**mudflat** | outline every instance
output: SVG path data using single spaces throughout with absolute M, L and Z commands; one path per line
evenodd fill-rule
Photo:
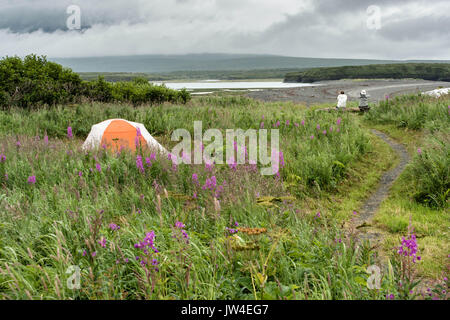
M 248 93 L 247 96 L 264 101 L 292 101 L 309 105 L 320 103 L 330 103 L 335 102 L 338 94 L 342 89 L 349 97 L 349 101 L 357 101 L 361 90 L 366 90 L 370 96 L 370 102 L 377 102 L 386 98 L 386 96 L 393 97 L 399 95 L 416 93 L 433 90 L 442 87 L 446 88 L 450 87 L 450 82 L 441 82 L 411 79 L 402 79 L 398 80 L 394 79 L 379 79 L 375 80 L 347 80 L 327 81 L 315 82 L 315 86 L 309 87 L 290 88 L 280 89 L 270 89 Z

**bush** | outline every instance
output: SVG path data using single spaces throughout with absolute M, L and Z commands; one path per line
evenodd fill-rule
M 419 149 L 411 164 L 406 172 L 406 180 L 410 181 L 414 199 L 418 202 L 425 204 L 431 207 L 444 208 L 447 204 L 450 191 L 450 134 L 441 133 L 437 135 L 429 140 L 429 146 L 423 150 Z
M 0 108 L 12 107 L 29 108 L 33 106 L 64 104 L 79 100 L 83 97 L 100 102 L 128 102 L 134 105 L 147 104 L 160 104 L 166 102 L 186 104 L 191 98 L 189 93 L 185 90 L 178 91 L 169 89 L 164 86 L 157 86 L 150 84 L 146 78 L 139 77 L 130 82 L 109 83 L 100 75 L 96 81 L 82 81 L 79 75 L 60 65 L 46 60 L 45 56 L 39 57 L 35 55 L 29 55 L 22 60 L 18 57 L 6 57 L 0 61 Z
M 405 128 L 415 130 L 428 129 L 432 132 L 447 127 L 450 120 L 450 115 L 448 106 L 450 103 L 450 97 L 444 96 L 438 99 L 426 96 L 418 95 L 407 95 L 380 102 L 378 106 L 372 109 L 365 114 L 365 119 L 378 124 L 385 124 L 394 125 L 400 128 Z
M 72 102 L 81 93 L 82 83 L 80 77 L 69 69 L 64 68 L 60 65 L 52 62 L 47 61 L 45 57 L 39 57 L 35 55 L 30 55 L 22 59 L 15 57 L 6 57 L 0 61 L 0 106 L 3 108 L 11 106 L 18 106 L 23 108 L 27 108 L 35 105 L 44 104 L 53 105 L 59 103 L 65 103 Z

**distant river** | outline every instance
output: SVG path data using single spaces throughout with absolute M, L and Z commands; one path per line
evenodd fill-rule
M 206 81 L 194 82 L 164 82 L 165 85 L 169 88 L 178 90 L 184 88 L 188 90 L 207 89 L 267 89 L 286 88 L 305 87 L 314 86 L 313 84 L 301 83 L 268 82 L 262 81 L 263 82 L 242 81 L 244 82 L 226 81 L 204 80 Z M 154 82 L 153 83 L 158 85 L 163 84 L 163 82 Z

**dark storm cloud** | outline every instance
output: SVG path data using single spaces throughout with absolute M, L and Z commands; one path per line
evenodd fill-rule
M 20 33 L 27 33 L 39 30 L 46 32 L 53 32 L 59 30 L 67 30 L 66 22 L 69 15 L 66 10 L 71 5 L 79 5 L 82 15 L 82 28 L 85 29 L 97 24 L 110 25 L 119 24 L 124 21 L 126 21 L 132 24 L 146 21 L 139 13 L 139 1 L 133 0 L 126 1 L 106 0 L 92 1 L 80 0 L 76 1 L 70 0 L 62 0 L 54 1 L 44 0 L 34 1 L 26 0 L 4 1 L 0 0 L 0 29 L 8 29 L 13 32 Z
M 450 0 L 425 1 L 421 0 L 207 0 L 59 0 L 0 0 L 0 55 L 11 54 L 24 54 L 31 51 L 54 56 L 77 56 L 125 54 L 222 52 L 229 53 L 265 53 L 297 56 L 381 58 L 395 59 L 420 58 L 433 58 L 450 59 L 450 13 Z M 71 3 L 81 7 L 83 33 L 69 32 L 66 27 L 67 14 L 66 9 Z M 374 5 L 381 9 L 381 30 L 372 30 L 367 27 L 367 8 Z
M 401 1 L 319 0 L 314 2 L 314 6 L 312 10 L 292 15 L 288 15 L 286 20 L 275 24 L 263 31 L 255 34 L 240 35 L 232 40 L 236 47 L 258 48 L 262 50 L 265 46 L 274 48 L 273 53 L 282 54 L 287 51 L 297 52 L 298 56 L 329 56 L 395 59 L 407 59 L 416 56 L 422 58 L 439 56 L 443 59 L 450 59 L 450 13 L 450 2 L 444 1 L 436 1 L 432 3 L 424 1 Z M 369 16 L 366 10 L 371 5 L 379 6 L 381 15 L 381 29 L 375 30 L 367 28 L 367 20 Z

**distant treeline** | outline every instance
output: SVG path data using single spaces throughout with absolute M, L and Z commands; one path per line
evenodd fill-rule
M 285 77 L 285 82 L 298 82 L 309 83 L 317 81 L 349 79 L 398 79 L 411 78 L 427 80 L 442 81 L 450 81 L 450 64 L 438 63 L 406 63 L 402 64 L 389 64 L 373 65 L 317 68 L 310 69 L 298 72 L 287 73 Z
M 80 77 L 84 80 L 93 80 L 98 78 L 98 76 L 103 76 L 106 81 L 114 82 L 123 81 L 131 81 L 137 77 L 145 78 L 150 81 L 164 81 L 185 79 L 200 80 L 210 79 L 221 80 L 236 80 L 259 79 L 283 79 L 287 73 L 294 72 L 298 72 L 304 70 L 304 68 L 281 68 L 279 69 L 262 69 L 252 70 L 230 71 L 225 70 L 197 71 L 178 71 L 163 73 L 140 73 L 118 72 L 80 72 Z
M 191 99 L 190 94 L 185 90 L 177 91 L 161 86 L 156 86 L 149 83 L 146 78 L 138 77 L 131 82 L 121 82 L 111 83 L 106 81 L 101 77 L 91 81 L 85 81 L 81 79 L 80 75 L 56 63 L 47 61 L 45 56 L 28 55 L 23 59 L 16 57 L 7 57 L 0 60 L 0 108 L 16 107 L 27 108 L 42 105 L 53 105 L 77 102 L 86 99 L 93 101 L 108 102 L 128 102 L 134 105 L 145 104 L 158 104 L 166 102 L 179 103 L 186 103 Z

